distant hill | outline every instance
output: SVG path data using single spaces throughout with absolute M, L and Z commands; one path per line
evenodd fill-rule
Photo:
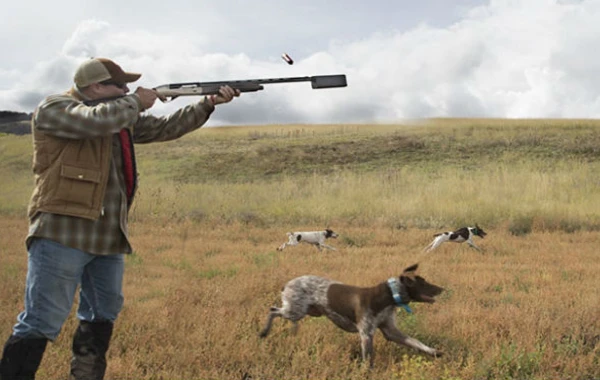
M 30 121 L 33 113 L 26 113 L 10 111 L 0 111 L 0 134 L 5 133 L 21 135 L 28 134 L 30 133 Z
M 1 124 L 20 121 L 28 121 L 32 118 L 32 113 L 26 113 L 10 111 L 0 111 L 0 124 Z

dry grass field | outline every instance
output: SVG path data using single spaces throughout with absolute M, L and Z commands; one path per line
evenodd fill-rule
M 131 214 L 130 230 L 136 252 L 126 260 L 125 307 L 115 326 L 106 379 L 433 379 L 600 379 L 600 266 L 598 242 L 600 206 L 599 171 L 600 122 L 587 121 L 437 120 L 402 126 L 283 126 L 206 129 L 172 143 L 138 147 L 141 190 Z M 434 359 L 386 341 L 379 331 L 375 337 L 375 368 L 360 363 L 360 337 L 339 330 L 325 318 L 306 318 L 294 336 L 289 322 L 277 318 L 267 339 L 257 338 L 271 305 L 280 305 L 279 290 L 288 280 L 303 274 L 316 274 L 359 286 L 374 286 L 418 261 L 421 276 L 446 289 L 435 304 L 412 304 L 413 314 L 397 310 L 400 330 L 445 353 Z M 24 212 L 31 188 L 29 137 L 0 136 L 0 172 L 6 180 L 0 186 L 0 330 L 5 340 L 21 308 L 26 267 L 25 236 L 27 228 Z M 72 314 L 56 342 L 50 344 L 39 371 L 39 379 L 65 379 L 68 372 L 71 338 L 77 322 Z M 478 222 L 488 233 L 485 239 L 475 238 L 483 253 L 449 242 L 430 254 L 421 253 L 434 233 Z M 321 252 L 306 244 L 276 252 L 290 230 L 320 229 L 328 225 L 341 235 L 330 243 L 339 250 Z

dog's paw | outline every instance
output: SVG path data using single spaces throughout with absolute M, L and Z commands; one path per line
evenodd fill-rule
M 440 350 L 435 350 L 432 356 L 436 358 L 440 358 L 440 357 L 444 356 L 444 352 Z

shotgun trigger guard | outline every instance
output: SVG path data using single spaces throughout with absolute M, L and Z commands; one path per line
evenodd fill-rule
M 158 99 L 160 99 L 162 103 L 167 103 L 171 102 L 175 99 L 179 97 L 180 96 L 166 96 L 165 95 L 164 100 L 160 98 Z

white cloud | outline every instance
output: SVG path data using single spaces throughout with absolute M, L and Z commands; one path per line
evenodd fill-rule
M 80 22 L 55 56 L 35 66 L 32 72 L 25 73 L 15 69 L 0 69 L 0 108 L 30 112 L 42 96 L 68 89 L 75 66 L 86 56 L 104 56 L 112 58 L 127 70 L 143 72 L 139 85 L 150 87 L 171 82 L 226 80 L 347 73 L 349 87 L 342 89 L 311 90 L 308 83 L 267 85 L 263 92 L 244 94 L 232 103 L 220 107 L 211 120 L 211 124 L 391 122 L 404 118 L 439 117 L 553 117 L 592 118 L 600 116 L 600 100 L 597 90 L 600 86 L 600 55 L 595 46 L 600 30 L 600 1 L 528 0 L 491 0 L 488 4 L 473 7 L 454 22 L 440 28 L 423 22 L 405 30 L 389 28 L 374 31 L 349 40 L 333 33 L 320 50 L 287 51 L 296 60 L 293 66 L 286 65 L 279 57 L 280 51 L 255 57 L 244 51 L 257 51 L 249 42 L 255 38 L 257 44 L 283 40 L 281 35 L 268 35 L 274 31 L 263 25 L 263 34 L 252 35 L 256 30 L 235 25 L 242 41 L 236 48 L 214 49 L 219 29 L 179 28 L 171 32 L 139 26 L 124 28 L 98 18 Z M 188 102 L 190 98 L 177 100 L 170 104 L 157 104 L 152 111 L 157 114 L 167 113 Z M 288 39 L 300 41 L 302 29 L 282 27 L 281 33 L 291 33 Z M 324 23 L 318 23 L 318 30 L 323 33 Z M 315 39 L 314 34 L 308 30 L 306 34 Z M 236 38 L 225 34 L 230 42 Z M 307 39 L 303 45 L 312 46 Z

